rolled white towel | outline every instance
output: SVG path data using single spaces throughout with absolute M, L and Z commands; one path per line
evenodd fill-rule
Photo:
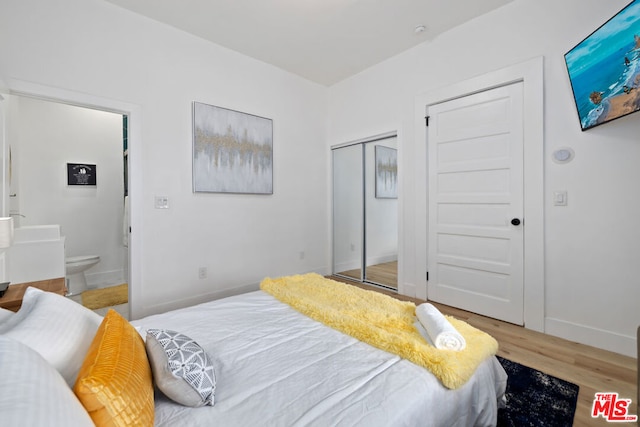
M 462 350 L 467 346 L 464 338 L 442 314 L 436 307 L 428 303 L 422 303 L 416 309 L 416 316 L 428 335 L 432 343 L 439 349 L 455 350 L 457 351 Z

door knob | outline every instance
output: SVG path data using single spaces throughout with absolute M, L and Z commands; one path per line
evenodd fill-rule
M 517 218 L 513 218 L 511 221 L 511 224 L 515 226 L 517 226 L 521 224 L 521 220 Z

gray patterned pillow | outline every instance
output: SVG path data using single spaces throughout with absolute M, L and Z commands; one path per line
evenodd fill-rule
M 146 349 L 156 385 L 165 395 L 174 401 L 186 406 L 195 407 L 208 405 L 213 407 L 216 382 L 214 369 L 205 351 L 192 339 L 187 336 L 171 330 L 148 329 L 146 339 Z

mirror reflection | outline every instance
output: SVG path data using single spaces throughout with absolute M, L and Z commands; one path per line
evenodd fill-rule
M 353 145 L 332 150 L 333 165 L 333 272 L 360 281 L 364 279 L 362 275 L 363 232 L 363 195 L 362 184 L 363 166 L 362 145 Z
M 332 149 L 333 169 L 333 204 L 334 208 L 333 229 L 333 274 L 354 280 L 373 284 L 397 290 L 398 217 L 397 174 L 397 138 L 393 136 L 336 148 Z

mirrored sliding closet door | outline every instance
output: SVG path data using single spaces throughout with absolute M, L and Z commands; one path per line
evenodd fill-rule
M 393 134 L 338 146 L 332 148 L 333 176 L 333 274 L 354 280 L 373 284 L 397 290 L 398 207 L 397 200 L 397 137 Z

